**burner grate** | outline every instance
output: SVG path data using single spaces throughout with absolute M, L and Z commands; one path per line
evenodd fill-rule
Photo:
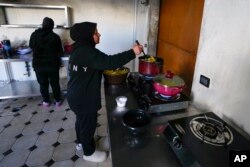
M 128 76 L 128 80 L 129 86 L 132 91 L 137 98 L 137 102 L 138 102 L 140 108 L 149 110 L 149 112 L 154 113 L 165 112 L 177 110 L 182 110 L 187 108 L 189 103 L 189 98 L 183 94 L 181 93 L 174 97 L 166 98 L 162 97 L 159 93 L 156 92 L 153 86 L 153 81 L 151 80 L 147 80 L 145 77 L 138 73 L 134 72 L 133 74 L 133 72 Z
M 213 118 L 212 118 L 205 116 L 199 116 L 201 117 L 196 117 L 191 120 L 190 123 L 190 128 L 193 134 L 203 142 L 216 146 L 225 146 L 230 145 L 231 142 L 232 144 L 233 139 L 233 135 L 230 129 L 222 122 Z
M 175 96 L 167 96 L 157 93 L 159 92 L 154 92 L 153 95 L 156 99 L 168 102 L 171 101 L 175 101 L 180 99 L 181 95 L 182 94 L 178 94 Z

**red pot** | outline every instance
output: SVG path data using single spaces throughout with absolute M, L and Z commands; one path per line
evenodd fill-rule
M 71 53 L 73 49 L 73 46 L 69 44 L 65 44 L 64 47 L 64 52 L 67 53 Z
M 146 55 L 144 56 L 139 57 L 139 73 L 144 74 L 142 75 L 152 76 L 156 76 L 158 74 L 162 73 L 163 69 L 163 59 L 156 57 L 154 57 L 155 61 L 153 62 L 146 61 L 147 59 L 151 57 L 151 56 Z
M 168 87 L 164 85 L 162 85 L 156 82 L 154 82 L 153 85 L 156 91 L 161 94 L 167 96 L 173 96 L 173 97 L 180 93 L 181 91 L 182 93 L 183 87 Z
M 153 82 L 154 89 L 159 93 L 166 96 L 175 96 L 181 92 L 182 92 L 183 89 L 185 85 L 185 83 L 183 79 L 176 75 L 173 75 L 173 73 L 168 73 L 166 74 L 161 74 L 154 77 Z

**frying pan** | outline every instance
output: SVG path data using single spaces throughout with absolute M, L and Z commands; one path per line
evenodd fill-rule
M 151 120 L 151 116 L 147 111 L 140 109 L 133 109 L 128 111 L 123 115 L 122 120 L 122 122 L 123 124 L 131 134 L 136 135 L 142 134 L 146 132 L 148 130 Z

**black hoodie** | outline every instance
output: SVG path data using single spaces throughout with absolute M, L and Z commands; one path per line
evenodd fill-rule
M 70 30 L 70 36 L 75 42 L 73 46 L 73 50 L 69 60 L 69 71 L 70 79 L 68 83 L 67 97 L 68 103 L 71 109 L 77 114 L 83 114 L 87 112 L 96 111 L 101 108 L 101 85 L 102 71 L 106 69 L 114 69 L 122 66 L 127 63 L 136 57 L 132 49 L 127 51 L 110 56 L 102 52 L 95 48 L 95 43 L 93 37 L 94 33 L 96 29 L 96 23 L 86 22 L 75 24 Z
M 48 71 L 46 72 L 52 71 L 59 70 L 61 63 L 61 58 L 59 57 L 63 56 L 63 50 L 61 41 L 60 37 L 56 34 L 50 29 L 39 28 L 32 33 L 30 38 L 29 45 L 32 48 L 33 52 L 33 60 L 32 64 L 35 71 Z

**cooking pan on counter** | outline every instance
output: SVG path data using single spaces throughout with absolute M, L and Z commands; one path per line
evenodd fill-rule
M 122 122 L 123 124 L 131 134 L 136 135 L 142 134 L 146 132 L 148 129 L 150 125 L 151 119 L 151 115 L 147 111 L 140 109 L 133 109 L 128 111 L 123 115 L 122 120 Z

